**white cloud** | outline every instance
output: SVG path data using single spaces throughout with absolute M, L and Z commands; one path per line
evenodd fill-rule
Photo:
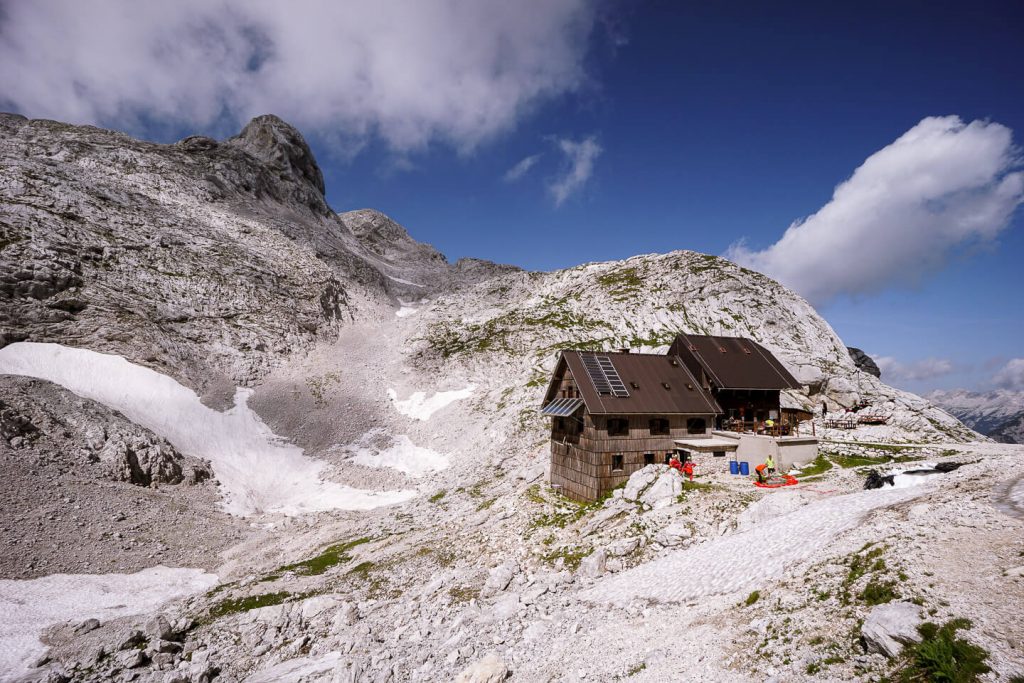
M 464 151 L 510 128 L 537 103 L 578 89 L 587 81 L 582 64 L 597 12 L 589 0 L 526 0 L 518 2 L 456 0 L 378 1 L 179 0 L 168 2 L 50 0 L 4 4 L 0 35 L 0 106 L 32 116 L 140 130 L 144 124 L 224 131 L 262 113 L 275 113 L 308 132 L 356 146 L 377 134 L 394 150 L 410 151 L 439 140 Z
M 541 154 L 536 154 L 524 158 L 508 170 L 503 177 L 506 182 L 515 182 L 522 178 L 525 174 L 529 172 L 542 156 Z
M 564 174 L 554 180 L 549 184 L 548 188 L 555 201 L 555 205 L 559 206 L 573 194 L 583 188 L 592 175 L 595 161 L 603 151 L 602 147 L 598 145 L 593 136 L 577 142 L 567 139 L 559 139 L 557 143 L 561 151 L 565 154 L 568 164 Z
M 882 379 L 887 382 L 898 381 L 902 382 L 928 380 L 944 376 L 953 372 L 954 366 L 949 359 L 929 358 L 907 364 L 901 362 L 890 356 L 870 355 L 881 371 Z
M 992 380 L 996 386 L 1003 388 L 1018 390 L 1024 390 L 1024 358 L 1015 358 L 1008 361 L 994 376 Z
M 838 295 L 874 292 L 892 285 L 912 283 L 941 267 L 951 252 L 964 245 L 993 239 L 1007 226 L 1016 207 L 1024 200 L 1024 181 L 1009 127 L 978 120 L 966 125 L 956 116 L 926 118 L 891 144 L 870 156 L 849 178 L 836 187 L 831 201 L 810 217 L 794 222 L 776 243 L 761 251 L 752 251 L 741 241 L 728 249 L 728 258 L 774 277 L 815 302 L 825 302 Z

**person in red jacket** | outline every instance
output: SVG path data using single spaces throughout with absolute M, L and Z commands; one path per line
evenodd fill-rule
M 670 467 L 682 473 L 683 469 L 683 465 L 679 459 L 676 455 L 672 455 L 668 463 Z
M 693 481 L 694 464 L 692 460 L 687 459 L 687 461 L 683 464 L 682 468 L 682 472 L 687 475 L 690 481 Z

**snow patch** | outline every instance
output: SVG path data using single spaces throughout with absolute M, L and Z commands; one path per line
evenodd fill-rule
M 102 622 L 119 617 L 152 612 L 168 601 L 207 590 L 217 583 L 217 576 L 195 569 L 157 566 L 132 574 L 69 575 L 58 574 L 30 580 L 0 580 L 0 681 L 12 681 L 26 673 L 30 664 L 47 649 L 39 638 L 47 627 L 72 620 L 81 621 L 94 617 Z
M 399 400 L 397 393 L 394 389 L 388 388 L 387 393 L 389 398 L 398 412 L 406 416 L 423 421 L 428 420 L 434 413 L 455 401 L 467 398 L 471 396 L 476 387 L 472 383 L 465 388 L 458 390 L 437 392 L 428 399 L 425 392 L 415 392 L 407 399 Z
M 418 312 L 419 309 L 412 307 L 407 306 L 403 304 L 400 308 L 395 311 L 395 316 L 399 318 L 404 318 L 413 315 Z
M 450 463 L 448 456 L 424 447 L 416 446 L 406 434 L 390 437 L 383 430 L 377 429 L 367 433 L 358 443 L 346 448 L 353 453 L 352 461 L 357 464 L 375 468 L 389 467 L 415 477 L 422 476 L 430 472 L 446 469 Z M 382 441 L 389 444 L 385 446 L 378 446 Z
M 222 414 L 203 405 L 195 393 L 169 377 L 116 356 L 58 345 L 21 342 L 0 349 L 0 372 L 35 377 L 52 381 L 79 395 L 99 401 L 169 440 L 179 451 L 211 461 L 225 497 L 225 510 L 236 515 L 270 512 L 292 515 L 332 509 L 363 510 L 406 501 L 415 496 L 415 491 L 371 492 L 320 479 L 326 463 L 306 457 L 301 449 L 280 439 L 247 405 L 250 389 L 237 389 L 234 407 Z
M 871 490 L 832 497 L 805 505 L 788 514 L 765 520 L 742 532 L 714 539 L 696 547 L 675 552 L 605 580 L 583 594 L 583 598 L 590 601 L 624 606 L 637 599 L 658 602 L 675 603 L 698 599 L 706 596 L 751 590 L 780 575 L 790 566 L 809 557 L 842 533 L 857 526 L 872 510 L 912 499 L 927 491 L 927 487 L 920 486 L 910 489 Z M 687 577 L 686 581 L 666 581 L 665 577 Z
M 422 288 L 426 286 L 425 285 L 413 282 L 403 279 L 384 274 L 391 280 L 399 283 Z

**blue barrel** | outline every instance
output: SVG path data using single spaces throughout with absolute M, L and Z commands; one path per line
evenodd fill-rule
M 745 476 L 749 476 L 749 463 L 744 461 L 739 463 L 739 471 L 741 475 Z
M 739 463 L 735 460 L 730 460 L 729 465 L 730 475 L 735 475 L 739 474 Z

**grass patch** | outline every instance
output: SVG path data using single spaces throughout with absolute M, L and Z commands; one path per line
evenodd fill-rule
M 543 560 L 552 564 L 556 563 L 558 559 L 562 559 L 564 568 L 574 571 L 578 568 L 582 560 L 591 553 L 591 548 L 586 546 L 565 546 L 545 555 L 541 556 Z
M 756 603 L 760 598 L 760 591 L 755 590 L 746 598 L 745 603 L 746 606 L 750 606 Z
M 246 612 L 254 609 L 281 604 L 291 597 L 291 593 L 285 592 L 272 593 L 233 599 L 224 600 L 211 607 L 209 613 L 212 618 L 219 618 L 227 615 Z
M 801 479 L 807 477 L 821 474 L 833 468 L 833 465 L 828 458 L 823 455 L 819 455 L 816 459 L 810 463 L 804 466 L 800 470 Z
M 459 586 L 449 589 L 449 596 L 451 597 L 452 601 L 458 604 L 466 603 L 479 598 L 480 589 L 463 586 Z
M 373 539 L 367 537 L 363 537 L 328 547 L 323 553 L 312 558 L 280 567 L 262 580 L 267 581 L 275 580 L 288 571 L 304 576 L 321 575 L 334 566 L 348 562 L 352 559 L 346 552 Z
M 831 454 L 831 458 L 835 464 L 844 469 L 865 466 L 875 466 L 890 462 L 891 458 L 887 456 L 883 456 L 879 458 L 873 457 L 835 454 Z
M 917 627 L 923 642 L 908 647 L 905 653 L 907 664 L 900 674 L 899 680 L 905 683 L 917 681 L 935 681 L 945 683 L 972 683 L 978 680 L 980 675 L 992 671 L 986 662 L 989 654 L 986 650 L 964 639 L 957 637 L 956 632 L 962 629 L 969 629 L 972 624 L 968 619 L 959 618 L 951 620 L 941 626 L 929 622 Z
M 429 502 L 433 503 L 437 503 L 441 501 L 446 495 L 446 490 L 442 490 L 432 495 L 428 498 Z
M 871 580 L 865 587 L 859 596 L 862 601 L 871 606 L 887 603 L 899 597 L 895 589 L 895 585 L 891 582 L 886 582 Z

